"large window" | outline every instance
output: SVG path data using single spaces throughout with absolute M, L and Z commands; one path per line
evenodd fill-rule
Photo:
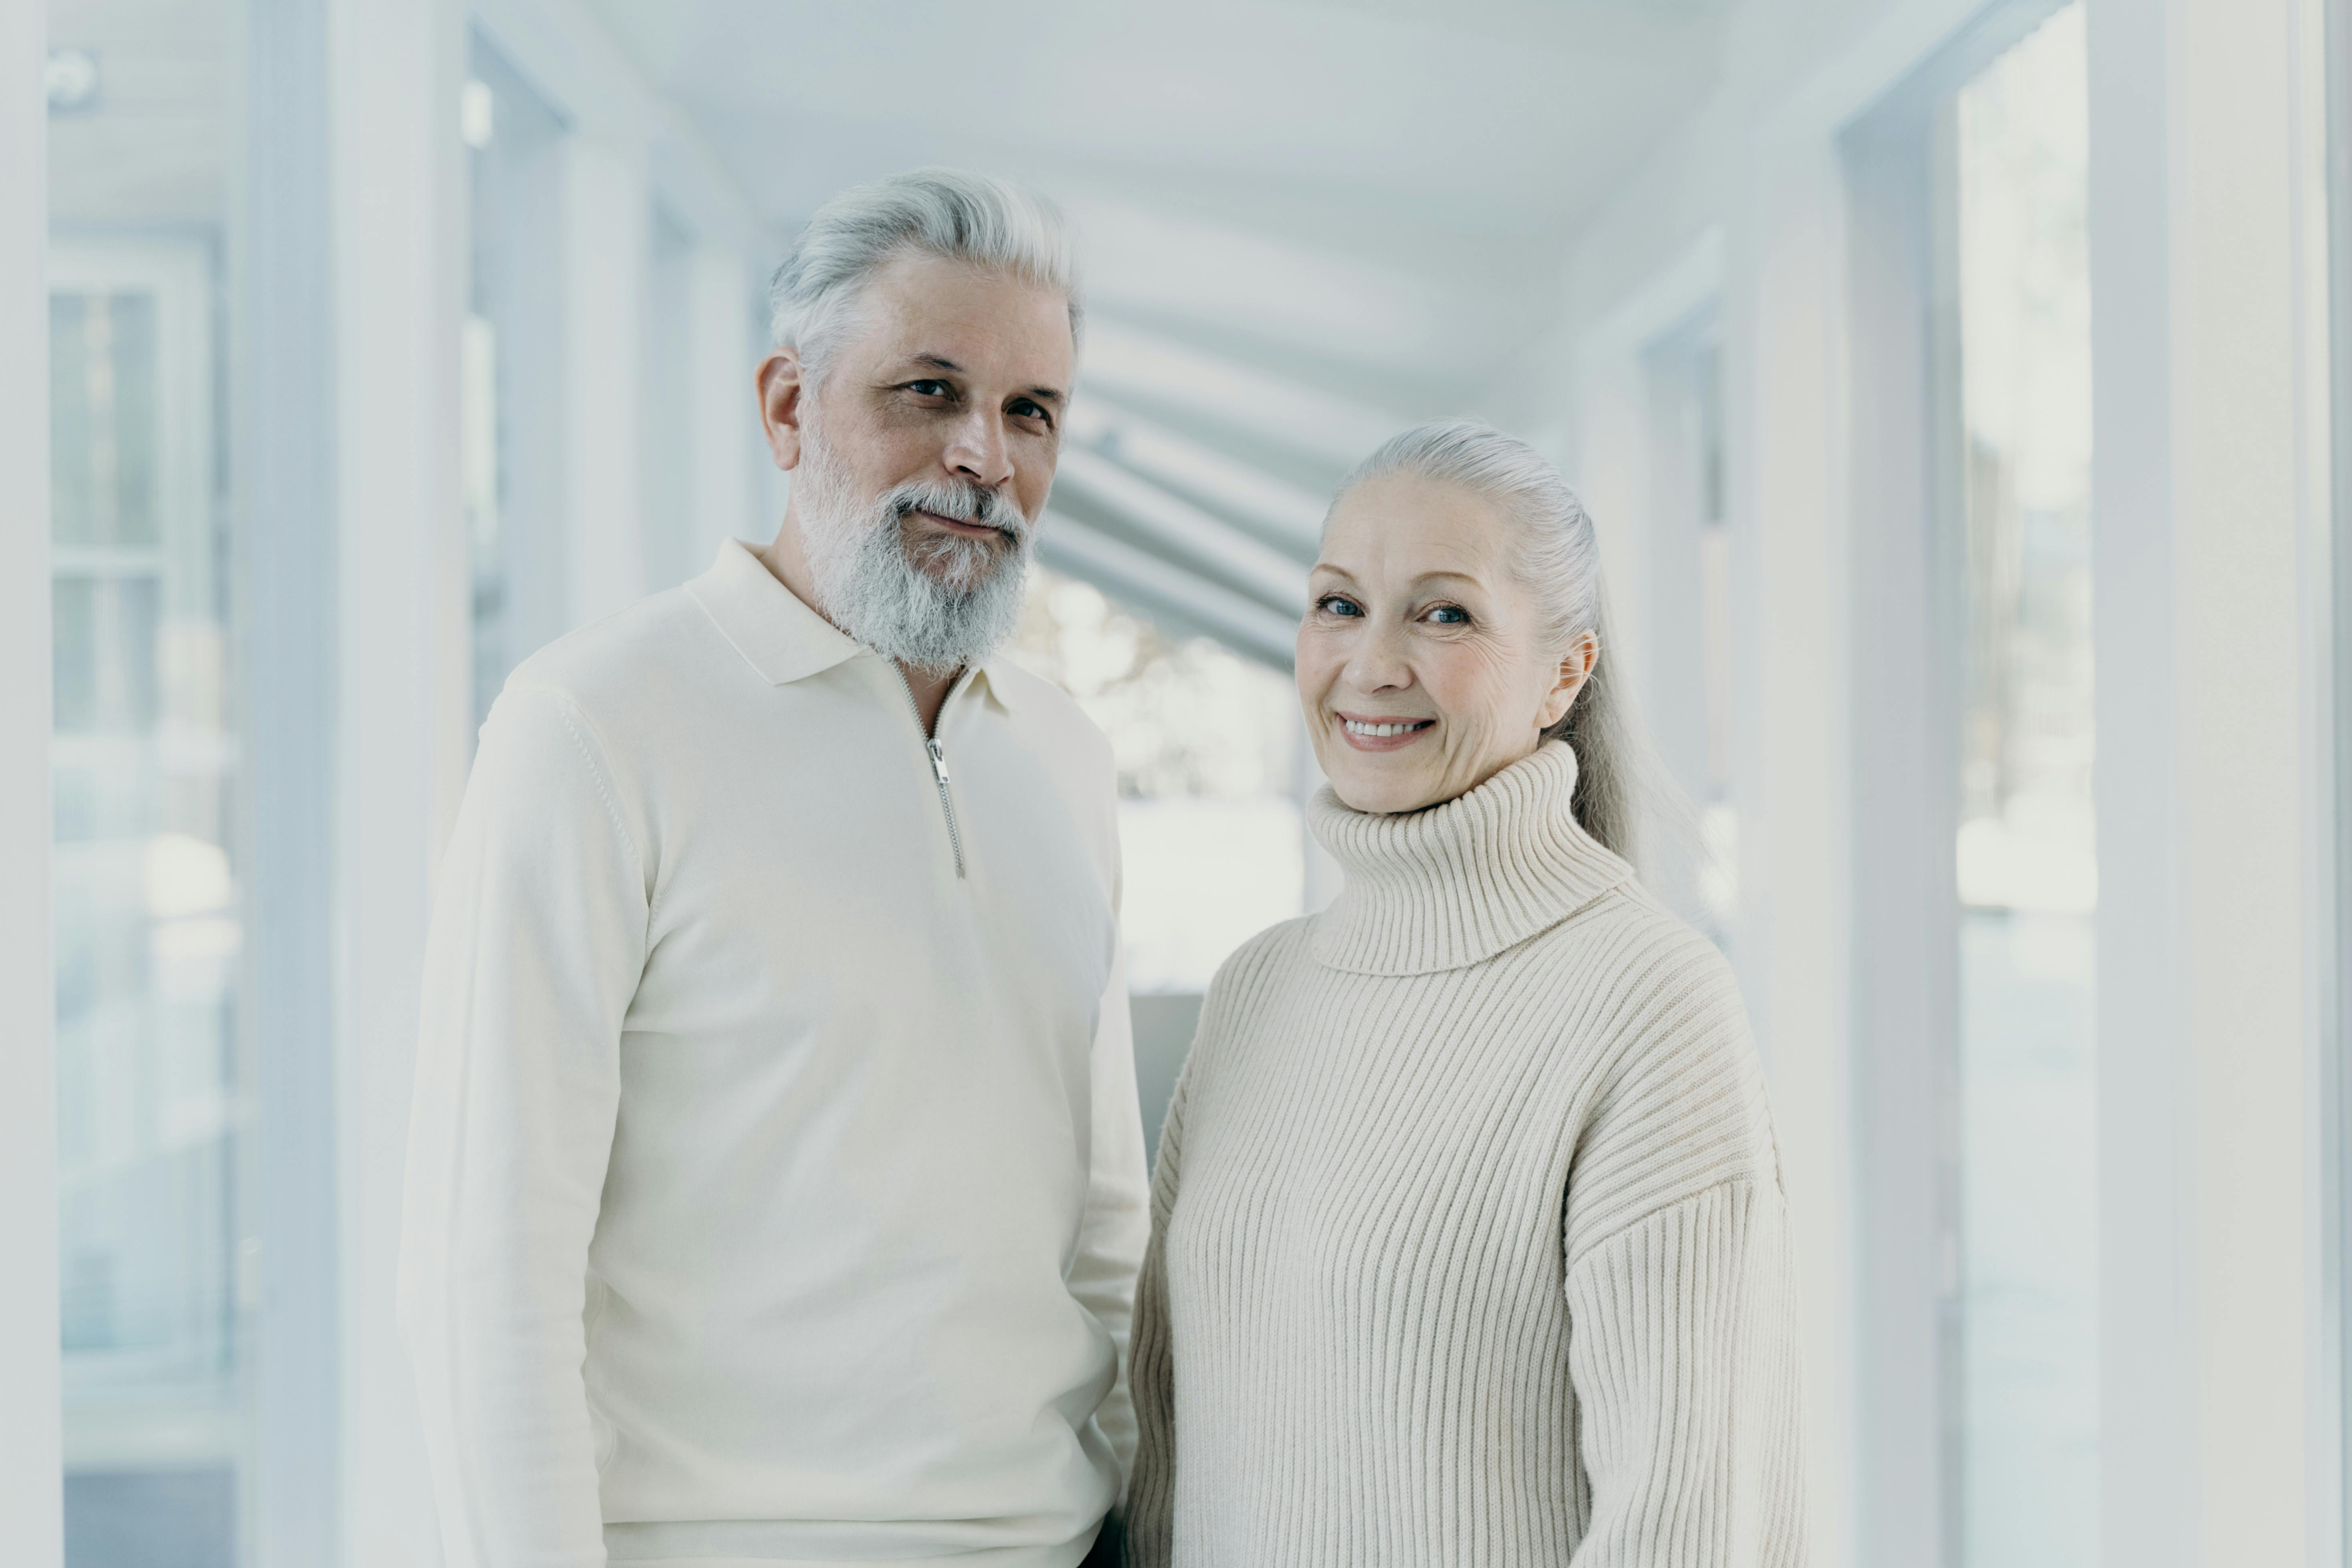
M 228 157 L 236 132 L 226 91 L 228 15 L 209 5 L 179 6 L 173 28 L 140 26 L 140 14 L 62 1 L 51 7 L 51 35 L 80 90 L 52 103 L 50 300 L 55 844 L 61 1293 L 68 1559 L 72 1568 L 134 1568 L 152 1562 L 222 1568 L 236 1563 L 249 1453 L 250 1207 L 242 1178 L 251 1107 L 240 1026 L 242 843 L 236 632 L 220 332 Z
M 1122 931 L 1135 1014 L 1139 1081 L 1149 1148 L 1155 1138 L 1210 980 L 1227 954 L 1257 931 L 1302 912 L 1306 846 L 1297 796 L 1305 742 L 1292 679 L 1206 637 L 1173 637 L 1085 582 L 1033 567 L 1033 584 L 1013 657 L 1070 692 L 1109 739 L 1118 767 L 1123 869 Z
M 2086 129 L 2083 11 L 2065 7 L 1960 89 L 1954 108 L 1961 594 L 1959 616 L 1958 1066 L 1960 1389 L 1965 1423 L 1961 1520 L 1966 1563 L 1984 1568 L 2052 1568 L 2096 1561 L 2098 1521 L 2095 1033 L 2097 864 L 2094 819 L 2089 279 L 2085 233 Z

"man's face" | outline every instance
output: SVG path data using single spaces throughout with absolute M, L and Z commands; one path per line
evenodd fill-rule
M 1052 483 L 1074 366 L 1066 301 L 1060 296 L 959 262 L 909 256 L 885 266 L 870 281 L 855 307 L 846 338 L 834 350 L 816 386 L 803 389 L 799 425 L 820 425 L 830 484 L 840 486 L 840 500 L 862 512 L 893 488 L 910 483 L 960 483 L 997 492 L 1032 521 L 1041 513 Z M 950 563 L 969 554 L 948 542 L 969 539 L 991 549 L 1009 547 L 998 530 L 919 509 L 906 516 L 908 555 L 919 563 Z M 780 467 L 797 468 L 804 457 L 805 431 L 796 429 L 776 453 Z M 772 443 L 781 431 L 771 419 Z
M 1051 486 L 1074 361 L 1066 303 L 1063 297 L 959 263 L 908 257 L 878 269 L 852 306 L 840 341 L 810 383 L 795 353 L 782 349 L 761 368 L 763 420 L 778 466 L 795 472 L 792 505 L 769 562 L 783 581 L 848 635 L 908 668 L 940 674 L 981 661 L 1011 633 L 1020 616 L 1028 542 Z

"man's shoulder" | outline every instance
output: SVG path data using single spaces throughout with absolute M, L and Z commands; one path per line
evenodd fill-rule
M 1018 727 L 1054 761 L 1066 761 L 1089 772 L 1110 775 L 1114 767 L 1111 747 L 1108 738 L 1070 695 L 1056 684 L 1000 656 L 986 664 L 987 677 L 1007 710 L 1015 715 Z
M 561 696 L 593 716 L 618 718 L 646 705 L 675 700 L 683 679 L 697 673 L 725 647 L 698 601 L 683 586 L 648 596 L 619 611 L 552 640 L 520 662 L 507 679 L 508 690 L 535 689 Z

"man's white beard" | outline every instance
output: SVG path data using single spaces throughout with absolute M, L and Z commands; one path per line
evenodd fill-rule
M 981 663 L 1014 631 L 1023 607 L 1031 528 L 1017 506 L 1000 491 L 957 481 L 908 481 L 863 506 L 846 494 L 845 478 L 813 422 L 805 428 L 796 508 L 820 609 L 853 639 L 905 666 L 938 674 Z M 908 519 L 918 509 L 999 529 L 1008 542 L 914 531 Z

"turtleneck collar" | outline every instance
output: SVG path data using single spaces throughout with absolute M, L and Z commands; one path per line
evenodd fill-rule
M 1318 961 L 1331 968 L 1361 973 L 1413 974 L 1460 968 L 1483 961 L 1548 930 L 1635 876 L 1631 867 L 1577 826 L 1571 808 L 1578 763 L 1567 743 L 1551 741 L 1461 796 L 1415 813 L 1393 816 L 1360 813 L 1341 803 L 1327 784 L 1308 805 L 1309 827 L 1347 873 L 1343 891 L 1314 922 L 1311 949 Z

